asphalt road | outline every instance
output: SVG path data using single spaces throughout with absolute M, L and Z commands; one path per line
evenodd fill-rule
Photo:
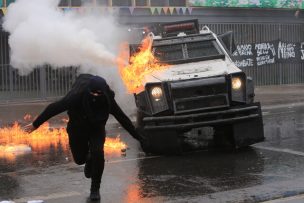
M 125 154 L 118 152 L 106 154 L 106 164 L 101 187 L 101 202 L 190 202 L 225 202 L 229 203 L 240 202 L 287 202 L 291 203 L 304 202 L 304 176 L 303 172 L 304 166 L 304 106 L 291 106 L 282 108 L 268 108 L 263 110 L 266 141 L 255 145 L 245 150 L 235 151 L 204 150 L 197 152 L 186 153 L 180 156 L 146 156 L 141 150 L 138 143 L 134 140 L 121 128 L 108 128 L 108 137 L 114 137 L 120 134 L 121 139 L 129 146 Z M 56 147 L 52 146 L 27 153 L 9 159 L 5 157 L 0 158 L 0 201 L 9 200 L 16 202 L 26 202 L 30 200 L 42 200 L 49 203 L 88 202 L 87 197 L 89 193 L 89 180 L 83 176 L 83 166 L 78 166 L 73 163 L 69 150 L 60 145 Z

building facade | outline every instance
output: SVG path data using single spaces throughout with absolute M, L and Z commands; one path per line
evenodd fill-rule
M 304 83 L 304 10 L 304 1 L 284 0 L 274 0 L 270 1 L 264 0 L 251 1 L 207 0 L 85 0 L 61 0 L 58 6 L 64 10 L 76 9 L 80 11 L 92 5 L 100 8 L 100 12 L 105 12 L 112 9 L 118 12 L 120 22 L 133 28 L 140 28 L 148 24 L 155 23 L 193 19 L 198 19 L 201 27 L 206 25 L 217 34 L 233 31 L 235 44 L 237 48 L 233 54 L 235 62 L 250 76 L 254 79 L 257 86 Z M 48 66 L 38 67 L 29 76 L 19 76 L 16 70 L 9 65 L 9 57 L 8 34 L 1 30 L 0 35 L 0 102 L 43 100 L 47 100 L 61 96 L 69 89 L 77 74 L 77 68 L 73 67 L 55 70 Z M 0 0 L 1 11 L 0 16 L 5 16 L 7 6 L 14 0 Z

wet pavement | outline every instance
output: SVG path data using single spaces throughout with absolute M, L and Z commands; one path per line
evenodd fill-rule
M 113 125 L 108 126 L 107 133 L 109 137 L 115 137 L 119 134 L 122 141 L 126 143 L 128 147 L 126 153 L 112 152 L 106 154 L 106 164 L 101 187 L 101 202 L 206 202 L 222 202 L 237 203 L 263 202 L 268 201 L 268 203 L 282 202 L 291 203 L 304 202 L 304 174 L 304 106 L 300 102 L 296 104 L 282 102 L 272 107 L 273 100 L 265 100 L 265 105 L 263 109 L 264 120 L 265 142 L 257 144 L 249 148 L 236 151 L 220 150 L 204 150 L 197 152 L 186 153 L 179 156 L 159 156 L 145 155 L 136 140 L 132 139 L 124 130 Z M 4 200 L 11 200 L 15 202 L 26 202 L 30 200 L 43 200 L 48 203 L 89 202 L 87 198 L 89 191 L 90 181 L 83 176 L 83 166 L 79 166 L 73 163 L 70 151 L 63 141 L 59 144 L 41 147 L 34 147 L 26 153 L 8 156 L 0 156 L 0 202 Z

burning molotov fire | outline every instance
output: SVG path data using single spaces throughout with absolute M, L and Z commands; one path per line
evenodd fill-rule
M 106 142 L 105 140 L 104 148 L 105 156 L 115 156 L 124 155 L 121 153 L 127 149 L 127 145 L 121 140 L 119 134 L 118 136 L 113 138 L 109 137 L 106 137 Z
M 28 145 L 24 144 L 17 144 L 19 145 L 13 144 L 10 144 L 6 145 L 0 145 L 0 158 L 4 158 L 11 161 L 15 160 L 16 156 L 20 154 L 23 154 L 31 152 L 31 148 Z
M 126 149 L 127 147 L 127 145 L 123 142 L 120 140 L 120 136 L 118 136 L 114 138 L 106 137 L 106 141 L 104 145 L 105 148 L 108 149 L 106 148 L 110 149 L 119 150 Z
M 0 128 L 0 158 L 5 158 L 10 160 L 14 160 L 17 155 L 27 153 L 31 151 L 40 152 L 47 150 L 51 148 L 57 149 L 61 148 L 64 152 L 69 150 L 68 135 L 65 128 L 50 128 L 49 123 L 46 122 L 33 132 L 31 134 L 25 133 L 19 123 L 16 122 L 11 126 Z M 115 138 L 106 137 L 104 148 L 105 155 L 120 155 L 122 149 L 126 149 L 127 145 L 123 142 L 121 140 L 119 136 Z M 23 118 L 28 121 L 32 117 L 26 116 Z M 62 121 L 67 123 L 67 118 Z
M 13 155 L 22 154 L 22 150 L 27 148 L 23 146 L 28 146 L 32 151 L 41 152 L 52 147 L 58 149 L 60 146 L 64 152 L 68 150 L 68 140 L 67 135 L 64 128 L 54 129 L 50 129 L 48 123 L 45 123 L 41 126 L 35 131 L 30 134 L 24 132 L 21 126 L 16 122 L 12 125 L 14 126 L 0 128 L 0 146 L 2 150 L 0 152 L 0 157 L 5 158 L 12 160 Z M 23 151 L 27 152 L 28 150 Z
M 169 66 L 158 63 L 158 59 L 153 55 L 152 50 L 152 40 L 150 36 L 147 36 L 142 42 L 139 48 L 139 52 L 136 53 L 130 57 L 129 64 L 127 64 L 127 60 L 129 57 L 129 53 L 127 44 L 122 45 L 119 57 L 119 59 L 117 60 L 121 77 L 129 93 L 138 93 L 144 90 L 143 84 L 145 77 L 155 71 L 165 69 Z

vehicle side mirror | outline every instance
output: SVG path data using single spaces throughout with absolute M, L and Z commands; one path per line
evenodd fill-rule
M 236 49 L 236 45 L 235 47 L 233 32 L 231 31 L 229 31 L 225 33 L 218 36 L 218 37 L 223 43 L 225 47 L 230 53 L 231 55 Z

